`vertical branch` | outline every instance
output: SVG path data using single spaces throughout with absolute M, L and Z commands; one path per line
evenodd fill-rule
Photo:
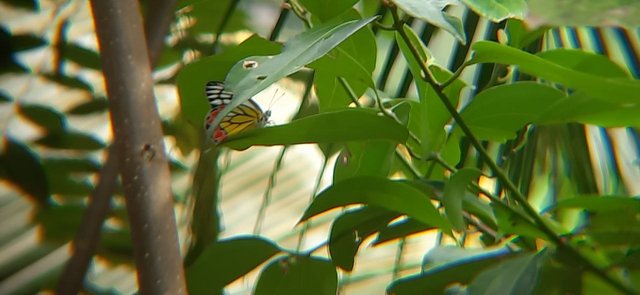
M 90 198 L 90 202 L 79 229 L 73 241 L 73 255 L 67 263 L 58 283 L 56 291 L 57 294 L 78 294 L 81 288 L 86 273 L 94 253 L 96 252 L 100 238 L 102 225 L 108 213 L 110 201 L 115 189 L 118 174 L 117 157 L 114 146 L 110 146 L 107 158 L 100 172 L 100 178 Z
M 169 31 L 170 25 L 174 15 L 174 7 L 176 3 L 176 0 L 158 0 L 149 2 L 149 9 L 146 17 L 145 26 L 145 30 L 148 50 L 149 58 L 152 68 L 156 65 L 162 53 L 165 42 L 165 38 Z
M 154 99 L 149 61 L 138 1 L 131 0 L 110 1 L 93 0 L 91 4 L 99 43 L 103 68 L 110 104 L 110 112 L 119 164 L 131 227 L 140 293 L 145 294 L 186 294 L 186 289 L 182 262 L 179 251 L 177 233 L 171 192 L 169 168 L 165 154 L 159 115 Z

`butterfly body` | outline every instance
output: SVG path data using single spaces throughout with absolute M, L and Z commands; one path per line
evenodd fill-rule
M 224 140 L 229 136 L 248 130 L 265 126 L 269 118 L 270 112 L 263 112 L 257 103 L 251 99 L 244 102 L 233 109 L 221 120 L 219 125 L 213 126 L 213 122 L 223 108 L 224 109 L 233 100 L 233 93 L 224 89 L 224 83 L 216 81 L 211 81 L 206 84 L 205 92 L 211 108 L 205 120 L 205 128 L 207 134 L 211 134 L 211 139 L 217 144 Z

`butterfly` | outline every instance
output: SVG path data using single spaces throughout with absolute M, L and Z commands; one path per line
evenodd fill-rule
M 236 134 L 246 130 L 263 127 L 267 124 L 270 115 L 270 111 L 263 112 L 259 105 L 252 99 L 247 100 L 230 111 L 220 122 L 218 126 L 212 126 L 213 122 L 221 110 L 231 103 L 234 94 L 232 92 L 225 90 L 224 83 L 217 81 L 208 81 L 205 88 L 205 93 L 211 107 L 211 109 L 205 119 L 204 125 L 207 134 L 211 134 L 211 138 L 216 144 L 226 139 L 228 136 Z

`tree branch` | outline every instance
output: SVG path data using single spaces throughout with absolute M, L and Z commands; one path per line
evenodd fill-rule
M 109 105 L 120 169 L 131 227 L 140 293 L 145 294 L 186 294 L 184 274 L 179 249 L 170 183 L 169 167 L 166 158 L 159 117 L 153 94 L 149 60 L 138 2 L 133 0 L 109 1 L 92 0 L 91 4 L 99 43 L 104 74 L 110 103 Z

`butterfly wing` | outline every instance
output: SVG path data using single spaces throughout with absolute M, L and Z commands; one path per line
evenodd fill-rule
M 211 134 L 213 140 L 218 144 L 228 136 L 236 134 L 245 130 L 262 127 L 265 125 L 268 118 L 258 105 L 251 98 L 232 110 L 223 118 L 218 126 L 211 125 L 221 110 L 229 104 L 233 98 L 233 93 L 225 90 L 223 82 L 211 81 L 207 83 L 205 91 L 209 102 L 212 108 L 205 120 L 205 128 L 208 134 Z

